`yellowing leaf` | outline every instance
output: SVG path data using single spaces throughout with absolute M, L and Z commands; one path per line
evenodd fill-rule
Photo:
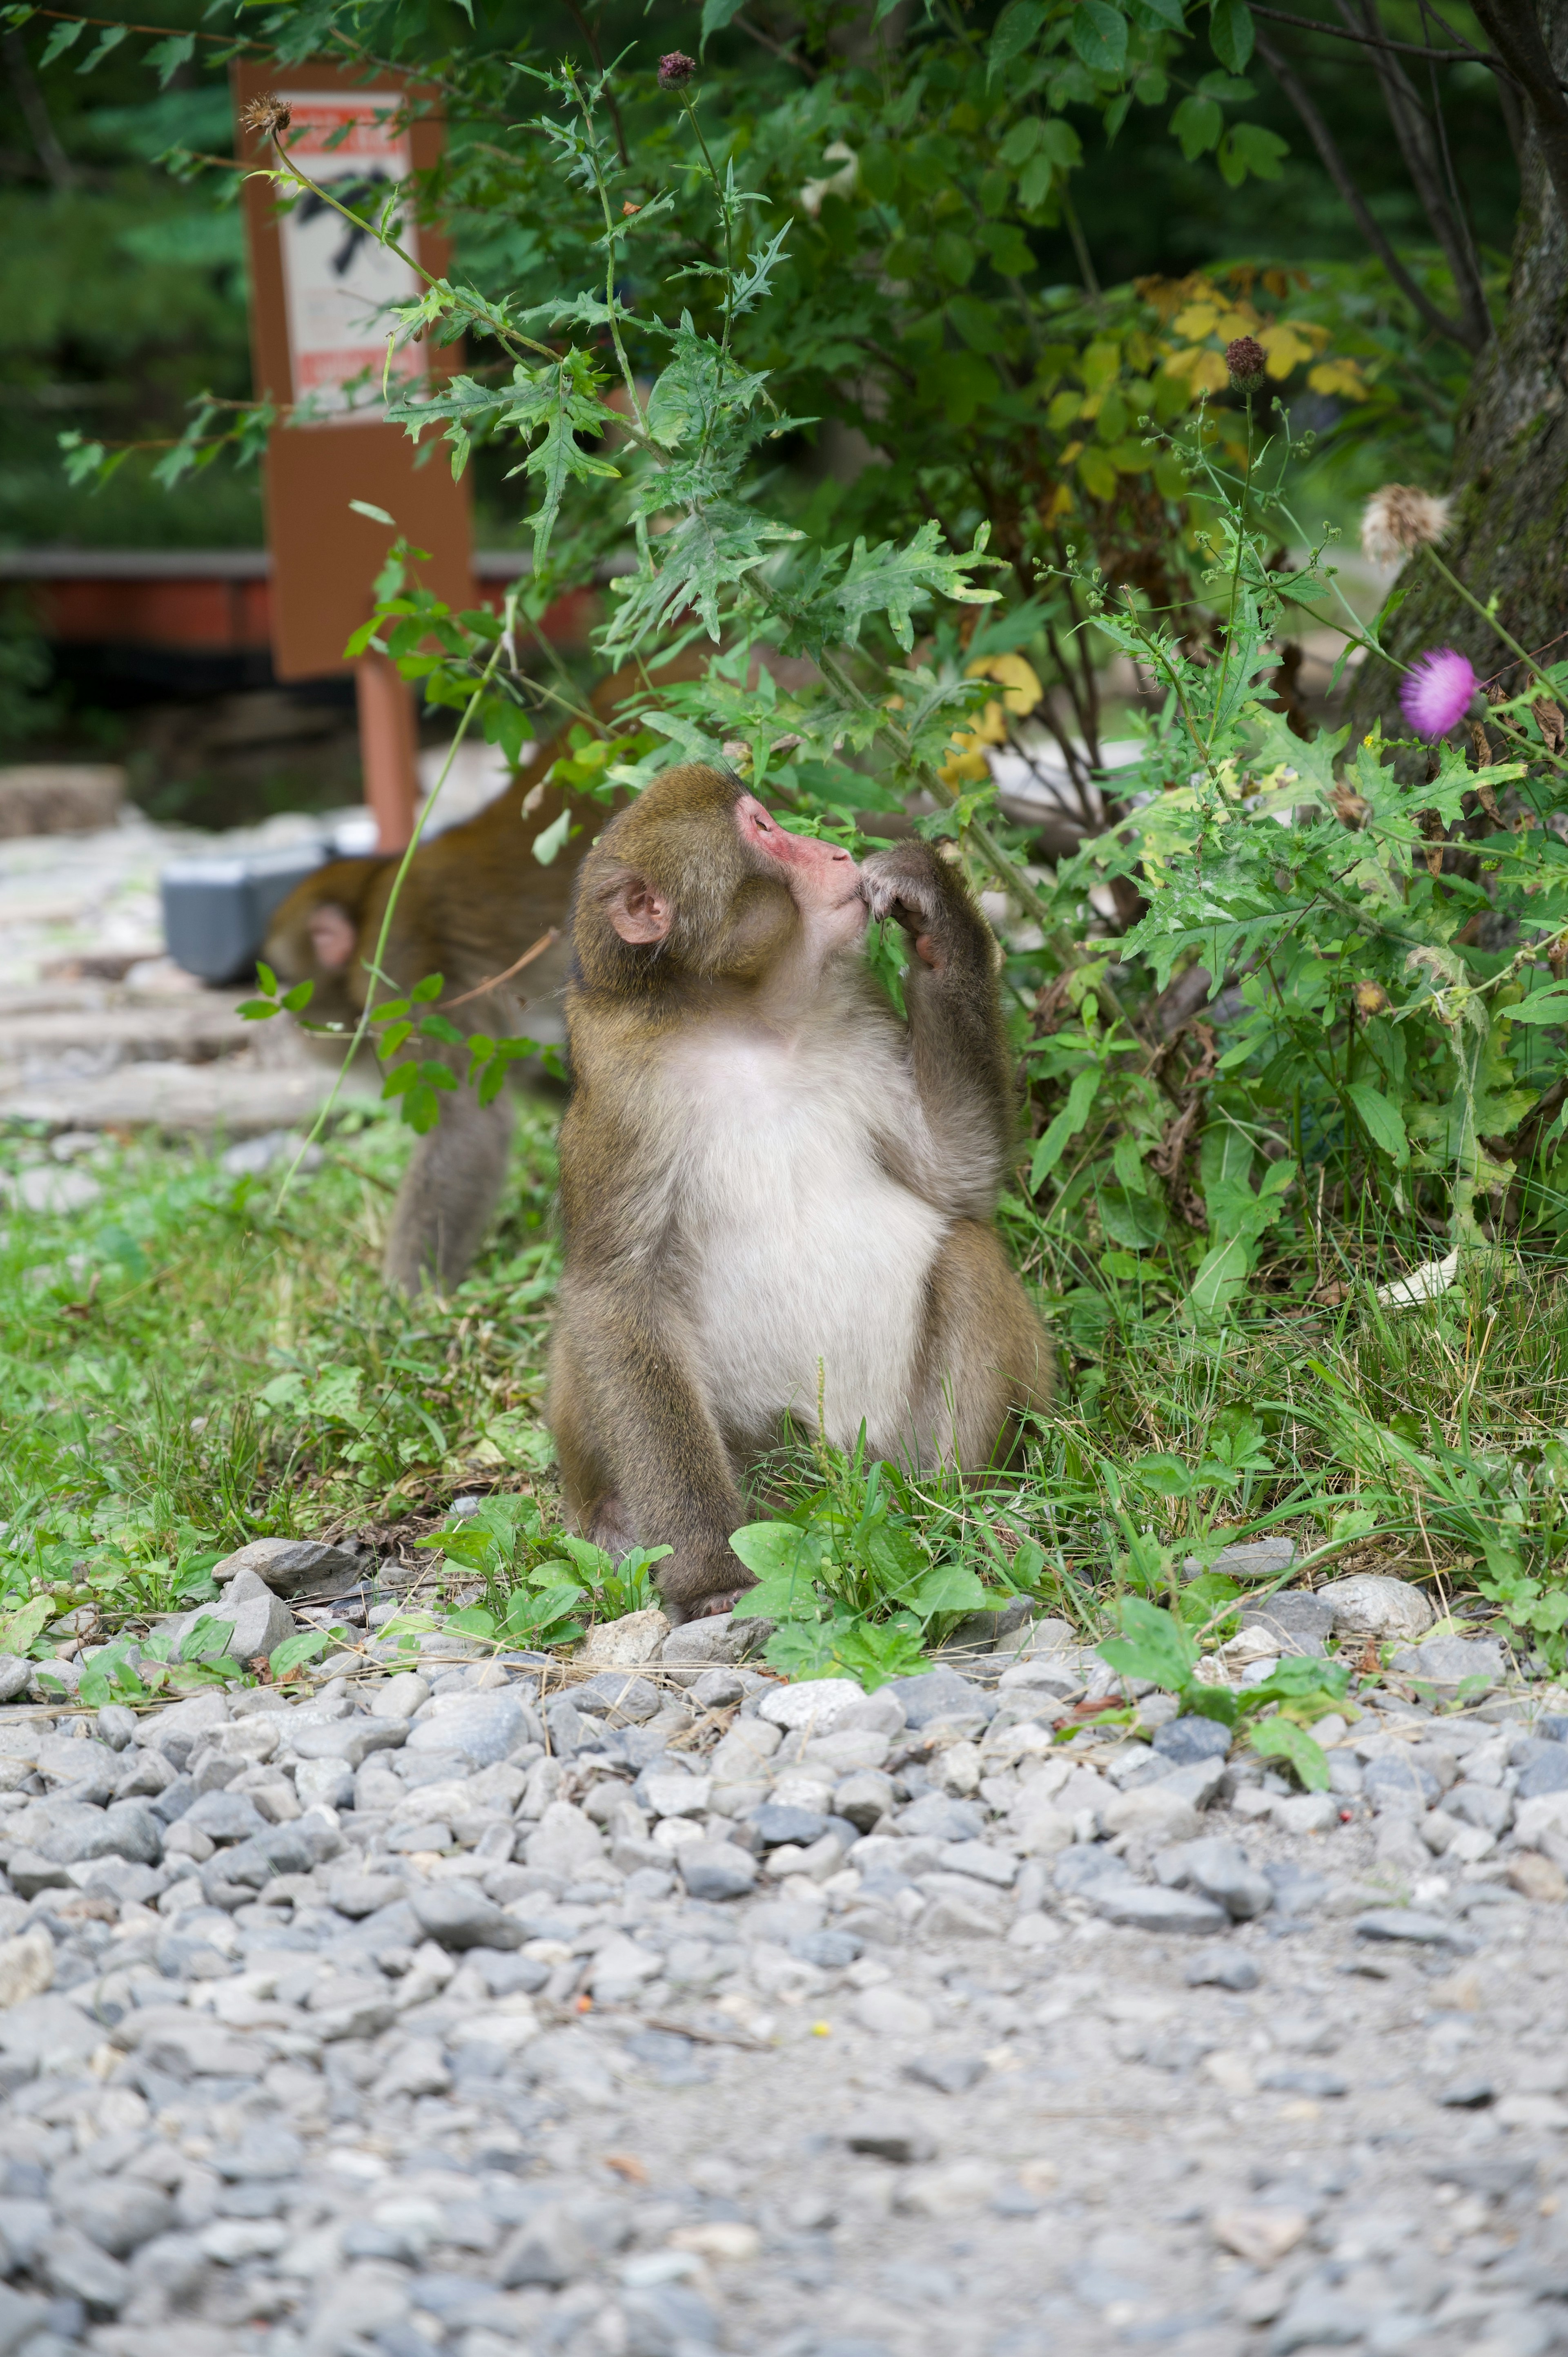
M 972 678 L 983 677 L 997 681 L 1006 689 L 1003 700 L 1007 711 L 1017 716 L 1025 716 L 1036 708 L 1043 697 L 1043 687 L 1032 666 L 1017 653 L 1007 653 L 980 660 L 970 665 L 966 675 Z M 993 705 L 987 705 L 987 714 L 997 708 Z
M 1368 388 L 1359 364 L 1354 360 L 1339 359 L 1318 363 L 1308 371 L 1307 382 L 1312 389 L 1323 393 L 1342 393 L 1352 399 L 1364 398 Z
M 1042 522 L 1050 525 L 1073 512 L 1076 504 L 1072 490 L 1067 482 L 1058 480 L 1048 499 L 1041 502 L 1037 511 Z
M 1258 315 L 1250 305 L 1240 305 L 1225 313 L 1217 322 L 1212 332 L 1223 341 L 1228 342 L 1240 336 L 1254 334 L 1259 325 Z
M 1072 462 L 1079 456 L 1084 446 L 1081 439 L 1075 439 L 1066 445 L 1061 454 L 1061 461 L 1064 466 Z
M 1090 392 L 1103 391 L 1119 372 L 1121 362 L 1121 349 L 1117 343 L 1107 340 L 1096 340 L 1085 348 L 1079 364 L 1085 386 Z
M 1195 395 L 1200 392 L 1223 390 L 1229 384 L 1229 372 L 1223 355 L 1204 347 L 1194 347 L 1173 355 L 1165 361 L 1165 373 L 1188 382 Z
M 989 770 L 983 752 L 957 752 L 947 760 L 937 773 L 943 783 L 953 790 L 965 783 L 979 783 L 989 780 Z
M 1282 381 L 1301 362 L 1313 357 L 1313 345 L 1290 323 L 1276 321 L 1263 329 L 1258 339 L 1265 356 L 1269 375 Z
M 1176 332 L 1195 339 L 1209 335 L 1214 331 L 1219 317 L 1218 307 L 1212 303 L 1194 302 L 1177 313 L 1172 323 Z

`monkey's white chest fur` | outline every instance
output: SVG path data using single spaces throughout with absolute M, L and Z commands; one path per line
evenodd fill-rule
M 922 1403 L 918 1360 L 929 1275 L 949 1222 L 942 1213 L 881 1168 L 875 1143 L 879 1126 L 905 1130 L 921 1120 L 910 1078 L 892 1047 L 846 1059 L 841 1036 L 789 1043 L 750 1032 L 713 1030 L 682 1043 L 673 1069 L 688 1125 L 682 1138 L 680 1190 L 671 1207 L 684 1265 L 694 1273 L 689 1304 L 715 1413 L 727 1429 L 761 1438 L 786 1411 L 814 1429 L 822 1366 L 827 1433 L 839 1446 L 853 1447 L 863 1418 L 874 1454 L 929 1458 L 932 1403 Z

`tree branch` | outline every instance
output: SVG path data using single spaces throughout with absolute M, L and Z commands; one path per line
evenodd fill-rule
M 1361 46 L 1412 56 L 1434 63 L 1479 61 L 1499 75 L 1509 74 L 1501 59 L 1468 45 L 1444 50 L 1362 32 L 1321 19 L 1251 2 L 1251 14 L 1270 21 L 1319 33 L 1336 40 L 1349 41 Z
M 6 70 L 38 156 L 49 181 L 57 191 L 68 194 L 79 186 L 77 172 L 56 134 L 48 110 L 20 34 L 8 29 L 0 39 Z
M 1297 74 L 1267 37 L 1259 32 L 1256 49 L 1304 124 L 1327 172 L 1351 212 L 1364 238 L 1423 321 L 1435 331 L 1472 353 L 1480 348 L 1471 338 L 1465 320 L 1451 318 L 1431 300 L 1402 264 L 1354 183 L 1325 120 Z
M 1533 118 L 1543 162 L 1563 218 L 1568 221 L 1568 104 L 1530 0 L 1475 0 L 1475 12 L 1491 41 L 1522 87 L 1527 105 Z

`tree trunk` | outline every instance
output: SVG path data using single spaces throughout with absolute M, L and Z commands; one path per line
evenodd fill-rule
M 1454 526 L 1441 548 L 1446 563 L 1483 603 L 1495 597 L 1498 618 L 1521 644 L 1535 652 L 1568 630 L 1568 230 L 1550 165 L 1551 128 L 1532 107 L 1526 112 L 1520 208 L 1506 308 L 1496 336 L 1482 351 L 1458 418 L 1452 482 Z M 1457 597 L 1422 553 L 1406 565 L 1397 586 L 1408 594 L 1382 635 L 1390 651 L 1407 663 L 1424 650 L 1452 645 L 1467 654 L 1483 679 L 1507 671 L 1512 660 L 1498 635 Z M 1403 732 L 1397 704 L 1398 673 L 1374 658 L 1365 662 L 1350 706 L 1358 735 L 1380 717 L 1388 734 Z M 1559 76 L 1568 61 L 1568 0 L 1541 0 L 1538 23 Z M 1568 655 L 1567 639 L 1547 659 Z M 1523 681 L 1509 675 L 1510 693 Z

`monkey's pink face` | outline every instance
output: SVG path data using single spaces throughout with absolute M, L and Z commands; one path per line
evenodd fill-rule
M 820 947 L 830 948 L 856 940 L 865 928 L 869 911 L 863 891 L 860 868 L 846 850 L 813 838 L 793 834 L 784 830 L 755 796 L 743 793 L 736 806 L 736 822 L 744 845 L 777 869 Z

